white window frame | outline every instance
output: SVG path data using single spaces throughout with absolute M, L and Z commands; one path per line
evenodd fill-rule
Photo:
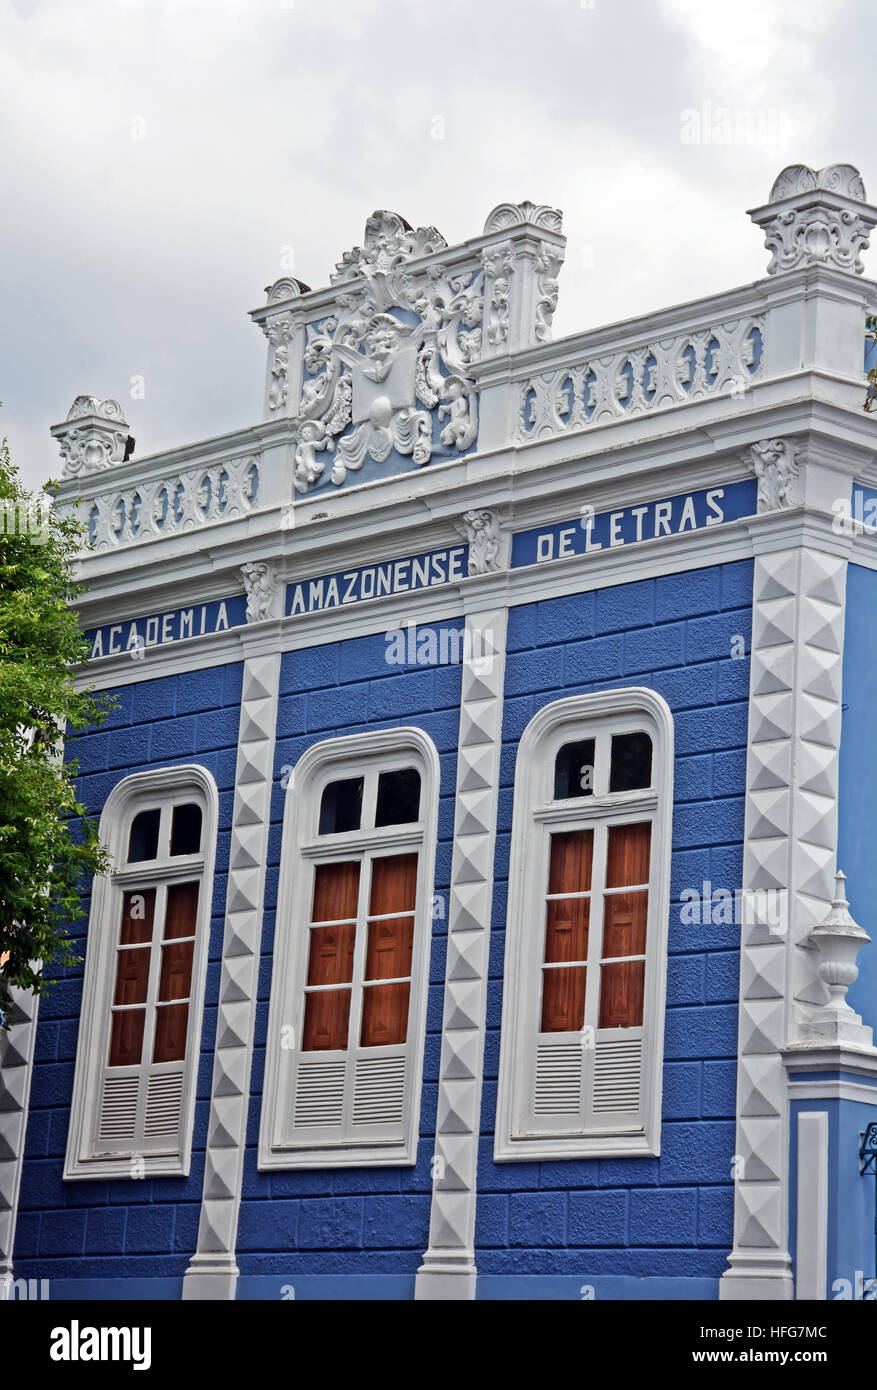
M 138 1176 L 188 1176 L 190 1166 L 209 941 L 218 815 L 218 792 L 213 778 L 205 768 L 194 764 L 140 772 L 123 779 L 109 794 L 100 819 L 100 835 L 118 872 L 94 876 L 89 919 L 82 999 L 67 1149 L 63 1176 L 65 1180 L 131 1178 L 133 1161 L 138 1160 Z M 140 879 L 168 882 L 189 880 L 197 872 L 200 882 L 186 1048 L 182 1077 L 177 1135 L 138 1141 L 119 1141 L 110 1148 L 99 1137 L 101 1095 L 107 1063 L 123 895 Z M 128 839 L 133 818 L 142 810 L 179 804 L 190 798 L 202 807 L 201 851 L 196 855 L 174 857 L 166 870 L 127 864 Z M 171 1064 L 141 1064 L 149 1074 L 154 1066 L 172 1069 Z
M 673 791 L 673 719 L 668 705 L 657 693 L 645 688 L 629 688 L 566 698 L 543 707 L 526 727 L 520 741 L 516 767 L 505 956 L 500 1063 L 494 1155 L 496 1162 L 660 1154 L 660 1139 Z M 555 1046 L 574 1045 L 577 1034 L 539 1035 L 550 832 L 582 828 L 597 822 L 639 821 L 647 816 L 652 822 L 643 1029 L 610 1030 L 642 1038 L 639 1116 L 635 1124 L 599 1120 L 586 1114 L 590 1104 L 585 1070 L 578 1114 L 545 1121 L 544 1129 L 534 1120 L 535 1072 L 539 1036 L 556 1039 Z M 648 731 L 653 745 L 651 789 L 553 801 L 554 760 L 562 745 L 601 734 Z M 608 769 L 595 768 L 596 792 L 608 784 Z M 593 1040 L 599 1046 L 601 1032 L 598 1028 Z
M 315 744 L 301 756 L 287 787 L 281 855 L 264 1087 L 260 1123 L 258 1168 L 273 1169 L 414 1165 L 417 1153 L 428 987 L 440 779 L 440 765 L 436 747 L 421 729 L 405 727 L 340 737 Z M 360 854 L 374 847 L 391 854 L 415 849 L 419 855 L 407 1042 L 394 1046 L 405 1058 L 401 1123 L 370 1126 L 348 1123 L 318 1133 L 320 1126 L 300 1127 L 297 1134 L 293 1119 L 300 1058 L 321 1059 L 331 1068 L 343 1058 L 346 1095 L 352 1088 L 350 1073 L 360 1052 L 369 1059 L 391 1055 L 387 1047 L 301 1053 L 298 1045 L 302 1035 L 309 940 L 311 876 L 314 864 Z M 322 790 L 328 783 L 374 772 L 416 766 L 421 778 L 420 819 L 416 824 L 389 826 L 374 830 L 317 835 Z

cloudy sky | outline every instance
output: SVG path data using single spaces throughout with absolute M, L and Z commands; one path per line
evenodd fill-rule
M 2 345 L 0 349 L 0 428 L 31 487 L 60 469 L 49 429 L 80 392 L 114 397 L 124 404 L 141 455 L 250 424 L 260 417 L 265 342 L 245 311 L 264 302 L 264 286 L 289 269 L 313 287 L 323 285 L 340 253 L 361 240 L 365 218 L 375 207 L 390 207 L 415 224 L 436 225 L 450 243 L 478 234 L 495 203 L 526 198 L 562 208 L 569 243 L 555 328 L 556 337 L 761 277 L 768 257 L 744 210 L 765 201 L 775 174 L 787 163 L 854 162 L 877 194 L 873 133 L 875 6 L 869 0 L 441 0 L 0 0 L 0 102 L 3 164 Z M 144 378 L 145 398 L 130 399 L 133 377 Z

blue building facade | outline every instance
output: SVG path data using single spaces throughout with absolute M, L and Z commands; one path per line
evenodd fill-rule
M 565 244 L 558 212 L 529 203 L 500 205 L 477 238 L 456 247 L 390 213 L 375 213 L 322 291 L 286 277 L 253 315 L 269 340 L 263 421 L 250 430 L 144 460 L 125 459 L 129 429 L 117 402 L 80 396 L 55 434 L 66 464 L 57 504 L 78 507 L 88 529 L 81 617 L 90 653 L 76 680 L 114 696 L 106 723 L 67 741 L 83 800 L 109 847 L 114 870 L 88 890 L 74 935 L 80 957 L 38 1001 L 22 996 L 2 1053 L 0 1254 L 7 1297 L 42 1280 L 53 1297 L 187 1299 L 818 1299 L 867 1297 L 874 1274 L 871 1182 L 859 1176 L 859 1144 L 877 1101 L 870 717 L 874 465 L 862 370 L 862 324 L 873 290 L 844 248 L 792 235 L 823 221 L 860 249 L 876 217 L 851 166 L 816 172 L 793 167 L 752 215 L 773 254 L 765 279 L 716 297 L 551 343 L 550 327 Z

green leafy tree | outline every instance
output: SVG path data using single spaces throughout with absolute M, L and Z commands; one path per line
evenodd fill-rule
M 82 914 L 80 893 L 85 876 L 108 868 L 98 831 L 75 794 L 76 762 L 63 760 L 63 733 L 98 724 L 106 717 L 110 702 L 74 688 L 70 667 L 86 658 L 87 648 L 68 601 L 83 589 L 74 579 L 76 553 L 82 545 L 83 528 L 75 517 L 61 514 L 24 490 L 4 439 L 0 447 L 0 963 L 0 1028 L 9 1027 L 12 986 L 41 993 L 47 986 L 42 967 L 77 963 L 68 930 Z

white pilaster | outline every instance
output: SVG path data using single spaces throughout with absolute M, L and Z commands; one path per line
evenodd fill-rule
M 184 1277 L 183 1299 L 234 1300 L 238 1275 L 235 1251 L 242 1184 L 255 1017 L 280 668 L 279 654 L 249 658 L 244 666 L 222 962 L 205 1174 L 197 1246 Z
M 28 991 L 13 989 L 13 1019 L 7 1033 L 0 1038 L 0 1283 L 11 1275 L 18 1202 L 28 1114 L 28 1105 L 34 1054 L 39 997 Z
M 824 1111 L 799 1112 L 797 1119 L 798 1156 L 797 1179 L 796 1300 L 825 1300 L 827 1281 L 828 1225 L 828 1114 Z
M 720 1299 L 787 1299 L 793 1296 L 788 1236 L 788 1098 L 783 1046 L 798 1036 L 800 1023 L 822 991 L 807 938 L 832 898 L 836 839 L 846 561 L 842 555 L 815 547 L 780 523 L 756 535 L 743 874 L 743 890 L 786 895 L 781 925 L 747 912 L 741 935 L 735 1182 L 734 1247 L 720 1285 Z
M 474 1232 L 494 857 L 501 737 L 507 610 L 499 607 L 467 615 L 462 683 L 443 1024 L 429 1245 L 417 1275 L 415 1297 L 419 1300 L 463 1300 L 475 1298 Z

